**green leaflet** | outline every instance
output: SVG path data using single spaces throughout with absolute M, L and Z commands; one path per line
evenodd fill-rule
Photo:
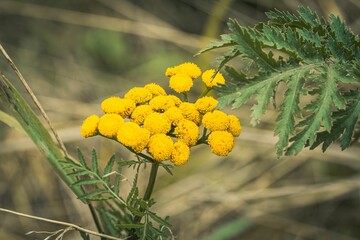
M 357 85 L 360 81 L 360 40 L 338 17 L 331 15 L 327 21 L 308 8 L 299 8 L 296 14 L 276 10 L 268 13 L 269 22 L 259 23 L 254 28 L 240 26 L 237 21 L 232 19 L 228 22 L 229 34 L 222 35 L 221 40 L 216 43 L 212 43 L 203 51 L 207 51 L 220 47 L 228 48 L 227 53 L 217 59 L 218 68 L 225 68 L 228 79 L 226 85 L 216 88 L 220 108 L 230 105 L 235 109 L 241 107 L 251 99 L 257 101 L 252 105 L 251 124 L 255 125 L 259 122 L 275 95 L 284 96 L 276 103 L 281 106 L 278 110 L 274 132 L 279 139 L 275 145 L 278 157 L 284 154 L 293 155 L 298 153 L 305 147 L 309 145 L 312 149 L 322 144 L 324 152 L 330 144 L 339 140 L 342 149 L 346 148 L 351 144 L 353 137 L 360 136 L 355 127 L 358 122 L 360 109 L 359 102 L 359 95 L 350 89 L 357 89 Z M 257 66 L 257 73 L 241 71 L 231 66 L 231 62 L 238 59 L 250 61 Z M 279 92 L 278 86 L 282 81 L 286 86 L 285 92 Z M 273 51 L 281 54 L 273 56 Z

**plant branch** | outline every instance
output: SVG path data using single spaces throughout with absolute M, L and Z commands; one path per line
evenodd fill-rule
M 3 212 L 9 213 L 15 215 L 28 218 L 37 220 L 51 223 L 69 227 L 75 230 L 82 232 L 88 233 L 88 234 L 100 237 L 102 237 L 113 240 L 123 240 L 123 239 L 100 233 L 90 230 L 84 228 L 74 224 L 60 221 L 49 219 L 31 215 L 26 214 L 2 208 L 0 208 L 0 211 Z

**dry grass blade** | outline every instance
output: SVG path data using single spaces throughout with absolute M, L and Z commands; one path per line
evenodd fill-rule
M 68 155 L 65 147 L 64 144 L 53 127 L 50 120 L 47 115 L 40 103 L 23 76 L 3 47 L 0 43 L 0 51 L 1 51 L 3 55 L 9 63 L 11 67 L 31 97 L 36 106 L 40 111 L 47 124 L 48 124 L 58 143 L 60 147 L 65 154 L 66 155 Z
M 3 212 L 20 216 L 36 220 L 47 222 L 51 223 L 68 227 L 64 230 L 62 232 L 68 231 L 66 229 L 70 228 L 78 231 L 87 233 L 94 236 L 97 236 L 113 240 L 124 240 L 121 238 L 119 238 L 104 234 L 99 233 L 91 230 L 86 229 L 77 225 L 70 223 L 44 218 L 26 214 L 13 211 L 6 209 L 0 208 L 0 211 Z

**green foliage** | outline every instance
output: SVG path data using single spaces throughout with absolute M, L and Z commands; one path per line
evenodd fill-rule
M 259 23 L 253 27 L 240 26 L 236 20 L 230 19 L 228 23 L 229 33 L 221 36 L 221 40 L 212 43 L 200 53 L 219 48 L 229 48 L 228 52 L 218 59 L 218 68 L 224 68 L 230 80 L 227 84 L 216 89 L 219 95 L 219 106 L 224 107 L 231 104 L 233 108 L 239 108 L 253 98 L 257 101 L 252 107 L 251 124 L 256 125 L 268 107 L 270 102 L 279 106 L 274 132 L 279 138 L 276 145 L 278 157 L 284 154 L 291 155 L 299 153 L 304 147 L 308 146 L 312 149 L 321 144 L 324 152 L 332 142 L 339 141 L 342 149 L 346 149 L 354 140 L 358 139 L 360 134 L 356 127 L 360 111 L 360 95 L 357 90 L 360 79 L 360 44 L 359 37 L 351 32 L 339 18 L 333 15 L 329 15 L 329 22 L 322 18 L 308 8 L 303 7 L 298 9 L 297 15 L 288 12 L 274 11 L 266 13 L 270 21 L 263 23 Z M 249 61 L 256 66 L 256 73 L 237 69 L 229 65 L 229 61 L 234 60 Z
M 91 160 L 87 162 L 81 151 L 78 149 L 79 164 L 70 159 L 61 162 L 63 169 L 67 171 L 72 171 L 67 175 L 79 179 L 72 185 L 82 187 L 84 193 L 78 198 L 86 202 L 95 201 L 97 204 L 97 210 L 106 232 L 112 236 L 123 237 L 135 236 L 139 239 L 169 239 L 169 231 L 166 231 L 170 226 L 167 218 L 163 219 L 149 209 L 155 204 L 154 200 L 140 197 L 140 192 L 138 186 L 138 178 L 141 167 L 145 167 L 149 164 L 149 160 L 137 156 L 137 160 L 117 160 L 114 154 L 109 160 L 102 170 L 99 166 L 99 162 L 95 149 L 91 154 Z M 136 172 L 129 193 L 121 193 L 120 189 L 122 178 L 122 170 L 124 167 L 133 168 Z M 160 164 L 163 168 L 170 171 L 169 165 Z M 123 230 L 128 233 L 123 236 L 121 234 Z M 84 240 L 87 237 L 83 234 L 82 236 Z

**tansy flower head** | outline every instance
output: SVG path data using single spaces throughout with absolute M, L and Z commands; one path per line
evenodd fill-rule
M 129 117 L 132 112 L 135 108 L 136 106 L 134 101 L 130 99 L 125 99 L 117 97 L 111 97 L 106 99 L 101 103 L 101 107 L 104 112 L 104 113 L 108 114 L 115 113 L 113 114 L 118 114 L 125 118 Z
M 172 67 L 167 68 L 165 75 L 168 77 L 170 77 L 180 73 L 188 76 L 193 79 L 197 78 L 201 75 L 201 71 L 199 67 L 195 64 L 190 62 L 185 62 L 185 63 Z
M 201 115 L 199 111 L 197 109 L 195 105 L 195 104 L 187 102 L 182 102 L 184 103 L 180 104 L 179 109 L 181 110 L 184 117 L 185 118 L 189 120 L 194 122 L 195 124 L 199 125 L 201 122 Z
M 213 153 L 219 156 L 227 156 L 232 149 L 234 145 L 234 138 L 231 133 L 230 133 L 226 131 L 214 131 L 209 134 L 208 139 L 208 143 Z
M 186 62 L 184 63 L 177 66 L 176 65 L 176 69 L 177 73 L 180 73 L 185 74 L 192 78 L 192 79 L 196 79 L 197 78 L 201 75 L 201 71 L 199 67 L 195 64 L 190 62 Z
M 170 161 L 175 164 L 173 165 L 179 166 L 184 164 L 188 161 L 190 154 L 190 149 L 188 145 L 181 141 L 179 141 L 174 144 L 174 149 L 171 155 L 171 157 Z
M 141 127 L 135 123 L 131 122 L 126 122 L 120 126 L 117 135 L 117 140 L 125 146 L 131 148 L 134 152 L 139 153 L 146 147 L 149 141 L 150 136 L 150 132 L 146 129 Z
M 210 88 L 219 84 L 225 84 L 225 80 L 222 74 L 219 71 L 214 77 L 213 75 L 215 74 L 215 70 L 213 69 L 212 69 L 205 71 L 202 75 L 202 80 L 206 86 Z
M 179 107 L 182 102 L 181 99 L 174 95 L 167 95 L 168 97 L 172 99 L 175 104 L 175 106 Z
M 135 87 L 131 89 L 124 95 L 125 100 L 126 99 L 130 99 L 134 100 L 137 105 L 146 103 L 147 102 L 152 98 L 152 93 L 147 89 L 143 87 Z
M 177 72 L 176 66 L 174 67 L 170 67 L 166 69 L 165 76 L 170 77 L 176 74 Z
M 101 119 L 96 115 L 95 114 L 88 117 L 84 120 L 82 125 L 81 128 L 81 135 L 86 138 L 94 136 L 98 134 L 98 129 L 97 131 L 99 120 Z
M 170 159 L 171 155 L 174 150 L 174 144 L 171 138 L 168 136 L 164 134 L 156 134 L 151 136 L 147 147 L 148 152 L 149 152 L 155 161 L 162 161 Z
M 161 95 L 166 95 L 166 93 L 164 89 L 159 85 L 155 83 L 149 83 L 151 84 L 147 84 L 143 87 L 146 89 L 150 91 L 152 95 L 152 97 L 158 96 Z
M 174 75 L 171 77 L 170 78 L 169 83 L 169 87 L 178 93 L 187 92 L 190 90 L 193 85 L 193 80 L 187 75 L 179 73 L 179 74 Z
M 121 125 L 124 124 L 124 120 L 120 115 L 116 114 L 104 114 L 100 119 L 98 126 L 98 130 L 100 134 L 106 137 L 113 138 L 111 137 L 116 137 L 117 135 L 118 130 Z
M 206 114 L 204 113 L 209 112 L 215 108 L 218 103 L 218 101 L 214 98 L 210 96 L 207 96 L 200 98 L 195 102 L 195 106 L 197 109 L 201 114 Z
M 176 126 L 178 122 L 184 119 L 184 117 L 181 110 L 177 107 L 174 106 L 166 110 L 164 113 L 168 118 L 170 121 L 172 125 Z
M 131 121 L 139 125 L 142 125 L 145 119 L 149 114 L 153 113 L 153 111 L 149 105 L 138 105 L 134 110 L 131 115 Z
M 189 146 L 192 146 L 196 144 L 198 139 L 199 133 L 199 129 L 197 125 L 192 121 L 185 119 L 183 120 L 178 122 L 178 123 L 174 131 L 174 133 L 178 139 L 178 140 L 183 142 Z
M 229 125 L 229 119 L 227 115 L 223 112 L 219 110 L 214 110 L 216 111 L 206 113 L 203 117 L 202 120 L 204 127 L 211 131 L 225 131 L 228 129 Z
M 155 112 L 150 114 L 145 118 L 144 123 L 144 128 L 148 129 L 150 131 L 151 135 L 159 133 L 161 133 L 165 134 L 169 132 L 171 128 L 171 123 L 170 121 L 164 113 L 159 113 Z
M 241 131 L 241 125 L 239 119 L 234 115 L 228 115 L 229 121 L 229 126 L 227 130 L 229 132 L 235 137 L 238 137 L 240 135 Z
M 159 112 L 163 112 L 170 108 L 175 106 L 175 104 L 172 98 L 168 96 L 157 96 L 155 97 L 149 101 L 149 106 L 150 106 L 152 110 Z

